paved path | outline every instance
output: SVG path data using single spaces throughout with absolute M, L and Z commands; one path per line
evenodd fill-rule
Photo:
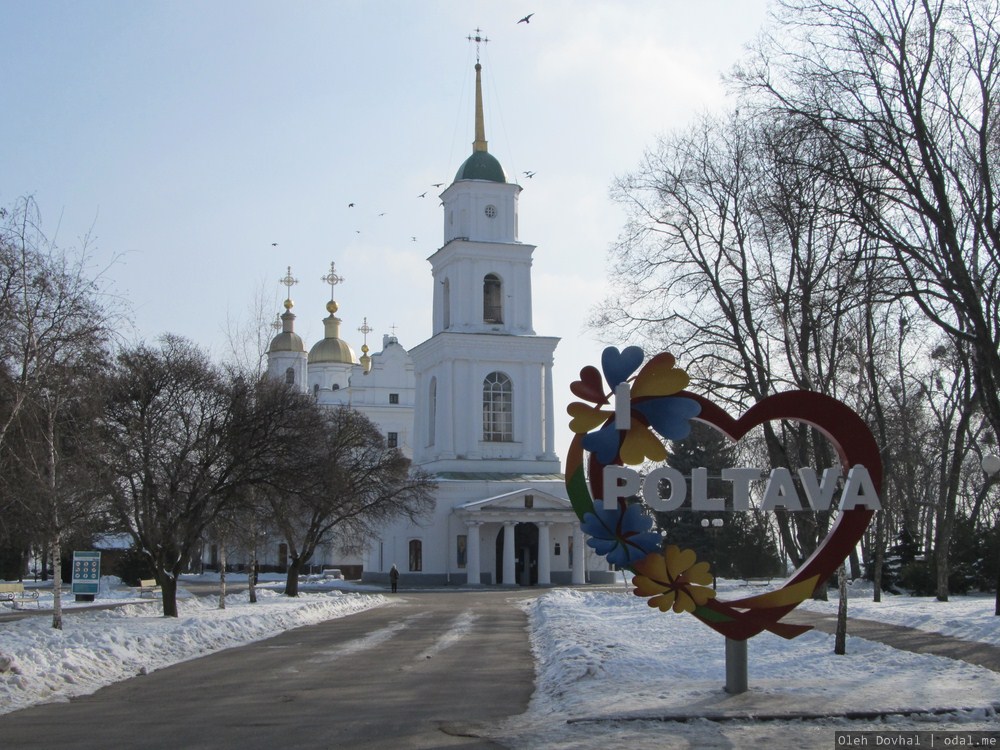
M 848 635 L 884 643 L 894 648 L 918 653 L 935 655 L 963 661 L 995 671 L 1000 672 L 1000 647 L 988 644 L 960 639 L 939 633 L 865 619 L 848 617 Z M 836 616 L 797 609 L 786 617 L 784 621 L 812 625 L 818 630 L 828 633 L 836 633 Z
M 491 590 L 479 592 L 403 592 L 386 606 L 287 632 L 271 639 L 213 654 L 128 680 L 65 703 L 37 706 L 0 717 L 0 734 L 4 748 L 127 748 L 196 750 L 200 748 L 362 748 L 366 750 L 420 748 L 485 748 L 497 746 L 476 736 L 476 724 L 493 721 L 525 711 L 535 683 L 525 615 L 516 601 L 543 592 L 531 590 Z

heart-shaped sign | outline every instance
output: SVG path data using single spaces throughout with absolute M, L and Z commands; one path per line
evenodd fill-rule
M 810 628 L 782 623 L 781 619 L 831 576 L 860 541 L 875 511 L 863 506 L 842 510 L 825 539 L 780 588 L 758 596 L 726 602 L 697 584 L 702 571 L 692 575 L 684 554 L 671 546 L 663 556 L 650 546 L 648 527 L 616 530 L 618 540 L 635 548 L 630 550 L 637 596 L 653 596 L 649 605 L 690 612 L 708 625 L 732 640 L 744 640 L 766 630 L 790 639 Z M 687 381 L 664 370 L 660 354 L 648 363 L 659 369 L 645 378 L 646 398 L 690 400 L 701 407 L 695 418 L 737 441 L 754 428 L 771 421 L 788 420 L 810 424 L 826 436 L 837 451 L 845 471 L 858 464 L 866 467 L 877 494 L 881 489 L 882 463 L 876 441 L 864 421 L 842 402 L 819 393 L 800 391 L 785 392 L 767 397 L 736 419 L 702 395 L 675 389 L 671 384 Z M 589 463 L 589 483 L 584 473 L 584 435 L 577 431 L 567 457 L 566 484 L 574 509 L 592 534 L 596 517 L 593 497 L 601 494 L 604 465 L 591 452 Z M 649 422 L 644 420 L 639 397 L 632 402 L 633 429 L 649 430 Z M 582 399 L 595 393 L 593 375 L 589 376 L 587 395 L 577 393 Z M 588 399 L 595 403 L 608 403 L 608 398 L 601 390 L 598 400 Z M 664 385 L 658 392 L 649 385 L 650 379 Z M 678 414 L 691 414 L 690 408 L 676 409 Z M 631 541 L 642 539 L 645 547 Z M 636 379 L 644 378 L 641 370 Z

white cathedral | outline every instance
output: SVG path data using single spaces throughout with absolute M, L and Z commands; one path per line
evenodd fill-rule
M 613 581 L 613 572 L 587 545 L 568 498 L 554 441 L 555 429 L 567 429 L 559 397 L 553 393 L 553 354 L 559 338 L 536 335 L 532 323 L 531 265 L 534 247 L 518 240 L 518 199 L 522 187 L 508 180 L 500 163 L 487 151 L 482 102 L 481 66 L 476 62 L 474 150 L 440 196 L 444 213 L 443 245 L 429 258 L 433 287 L 432 336 L 407 352 L 394 336 L 384 336 L 382 351 L 371 355 L 365 343 L 360 359 L 342 338 L 333 289 L 341 280 L 333 264 L 324 280 L 332 286 L 324 337 L 308 351 L 295 331 L 291 299 L 286 299 L 281 329 L 268 348 L 268 374 L 314 395 L 320 405 L 347 405 L 364 413 L 382 430 L 390 446 L 395 446 L 438 482 L 435 510 L 419 524 L 402 521 L 385 527 L 360 559 L 348 559 L 333 546 L 312 564 L 345 568 L 368 582 L 384 582 L 395 563 L 402 585 L 554 585 Z M 366 320 L 360 331 L 370 333 Z

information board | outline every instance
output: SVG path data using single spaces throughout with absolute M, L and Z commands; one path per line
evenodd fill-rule
M 71 590 L 72 594 L 97 594 L 99 590 L 100 572 L 100 551 L 74 551 L 73 556 Z

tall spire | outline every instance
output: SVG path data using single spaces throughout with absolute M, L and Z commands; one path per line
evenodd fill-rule
M 482 68 L 479 56 L 479 43 L 488 43 L 489 39 L 477 28 L 474 36 L 470 35 L 468 39 L 476 42 L 476 55 L 477 61 L 475 66 L 476 76 L 475 101 L 475 138 L 473 145 L 474 152 L 488 152 L 485 130 L 481 75 Z
M 473 146 L 473 151 L 488 151 L 485 132 L 481 78 L 481 65 L 477 62 L 475 67 L 476 73 L 475 128 L 475 139 Z

